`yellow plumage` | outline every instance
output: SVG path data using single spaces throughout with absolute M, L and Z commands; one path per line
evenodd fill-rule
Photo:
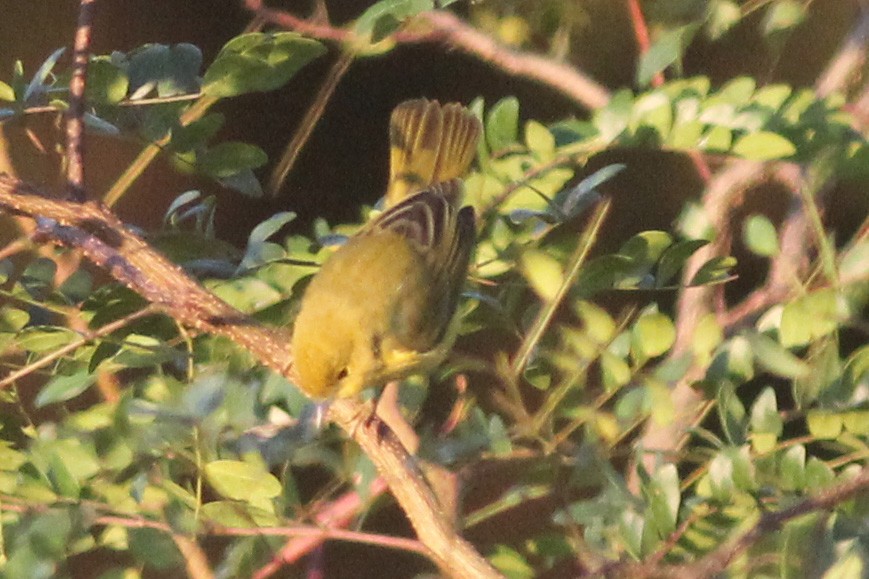
M 386 211 L 370 223 L 328 259 L 307 288 L 294 327 L 292 343 L 298 385 L 313 398 L 352 397 L 363 389 L 434 367 L 446 354 L 452 342 L 450 326 L 467 269 L 474 240 L 474 216 L 471 207 L 460 208 L 462 185 L 457 178 L 468 171 L 481 130 L 478 119 L 458 104 L 442 106 L 435 101 L 416 100 L 403 103 L 394 110 L 390 124 L 391 168 L 386 197 Z

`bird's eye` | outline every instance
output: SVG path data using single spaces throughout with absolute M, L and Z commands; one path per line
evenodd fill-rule
M 342 380 L 347 377 L 348 373 L 348 369 L 345 367 L 339 372 L 337 376 L 337 380 Z

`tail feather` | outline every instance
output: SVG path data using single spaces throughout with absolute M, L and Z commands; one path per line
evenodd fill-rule
M 482 128 L 477 118 L 461 105 L 455 103 L 442 106 L 436 101 L 419 99 L 404 102 L 394 109 L 390 123 L 390 180 L 386 196 L 386 206 L 391 207 L 410 195 L 420 191 L 431 185 L 463 176 L 467 172 L 475 154 Z

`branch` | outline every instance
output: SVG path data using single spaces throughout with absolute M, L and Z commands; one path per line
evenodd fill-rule
M 607 89 L 576 68 L 568 64 L 560 63 L 540 55 L 511 49 L 499 43 L 489 36 L 466 23 L 452 13 L 445 11 L 431 11 L 420 17 L 434 28 L 430 34 L 406 40 L 433 41 L 445 42 L 450 48 L 456 49 L 474 57 L 510 75 L 527 79 L 556 90 L 582 107 L 593 110 L 605 106 L 609 101 L 610 95 Z
M 333 532 L 348 525 L 358 514 L 363 503 L 362 498 L 357 492 L 351 491 L 332 502 L 314 516 L 314 521 L 318 528 L 322 529 L 326 532 Z M 253 575 L 253 579 L 265 579 L 275 574 L 284 566 L 293 563 L 322 544 L 327 537 L 323 535 L 312 535 L 306 536 L 295 536 L 283 546 L 273 559 L 256 571 Z M 382 478 L 376 478 L 367 490 L 370 498 L 377 497 L 386 490 L 385 483 Z
M 156 309 L 149 306 L 102 326 L 97 330 L 83 332 L 80 337 L 42 357 L 9 374 L 0 380 L 0 389 L 1 389 L 48 365 L 88 343 L 112 333 L 128 325 L 134 321 L 156 313 Z
M 70 199 L 80 202 L 85 201 L 84 176 L 84 145 L 83 141 L 84 125 L 83 121 L 85 102 L 84 96 L 86 85 L 91 38 L 94 0 L 81 0 L 78 21 L 74 43 L 72 71 L 69 88 L 69 108 L 67 112 L 66 130 L 67 194 Z
M 400 31 L 392 35 L 392 41 L 405 44 L 439 42 L 480 60 L 507 74 L 536 82 L 559 92 L 580 106 L 589 109 L 596 109 L 606 105 L 610 97 L 609 91 L 587 75 L 571 65 L 553 61 L 547 57 L 506 47 L 447 11 L 435 10 L 418 15 L 419 21 L 429 29 L 421 31 Z M 262 0 L 245 0 L 245 6 L 264 20 L 282 28 L 295 31 L 317 39 L 337 42 L 350 45 L 357 39 L 351 30 L 331 26 L 302 19 L 290 13 L 265 7 Z
M 105 206 L 96 202 L 76 203 L 46 198 L 30 186 L 7 175 L 0 174 L 0 209 L 34 219 L 43 237 L 60 244 L 78 248 L 93 263 L 183 324 L 204 332 L 224 335 L 247 350 L 263 364 L 292 380 L 292 359 L 287 331 L 264 327 L 216 297 L 129 229 Z M 357 400 L 340 400 L 332 403 L 330 417 L 355 440 L 376 466 L 406 514 L 433 561 L 452 577 L 499 577 L 497 573 L 473 547 L 461 538 L 442 509 L 414 459 L 407 452 L 389 428 L 364 405 Z

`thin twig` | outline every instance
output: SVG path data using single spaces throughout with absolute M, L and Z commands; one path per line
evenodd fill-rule
M 499 43 L 486 34 L 469 25 L 453 14 L 446 11 L 432 11 L 422 15 L 423 19 L 434 28 L 430 34 L 418 37 L 421 41 L 441 41 L 453 48 L 475 57 L 501 71 L 517 77 L 525 78 L 553 89 L 569 98 L 578 105 L 591 110 L 601 108 L 609 102 L 610 95 L 608 90 L 589 76 L 571 65 L 553 61 L 545 56 L 511 49 Z M 417 40 L 409 36 L 406 41 Z
M 67 195 L 69 199 L 79 202 L 85 201 L 84 164 L 84 122 L 85 94 L 92 30 L 93 11 L 95 0 L 81 0 L 73 51 L 72 74 L 69 87 L 69 108 L 67 112 L 66 129 Z
M 97 330 L 84 333 L 77 339 L 41 358 L 9 374 L 4 378 L 0 380 L 0 390 L 36 371 L 52 363 L 67 354 L 74 351 L 87 343 L 108 335 L 126 326 L 134 321 L 159 312 L 155 306 L 149 306 L 141 310 L 135 312 L 102 326 Z
M 543 304 L 517 352 L 511 365 L 511 369 L 514 378 L 518 378 L 524 371 L 532 355 L 544 333 L 549 326 L 557 310 L 570 290 L 574 285 L 581 270 L 597 239 L 598 234 L 609 212 L 612 203 L 608 198 L 601 202 L 592 215 L 586 228 L 579 240 L 576 248 L 568 263 L 568 267 L 561 284 L 551 299 Z M 566 389 L 561 396 L 549 396 L 530 427 L 533 432 L 539 429 L 542 423 L 550 414 L 566 392 Z
M 338 57 L 320 88 L 311 106 L 307 110 L 299 126 L 284 151 L 281 158 L 273 170 L 269 179 L 268 191 L 272 197 L 277 196 L 284 181 L 292 169 L 301 151 L 309 139 L 317 123 L 322 116 L 328 102 L 353 61 L 353 54 L 349 51 L 344 51 Z

